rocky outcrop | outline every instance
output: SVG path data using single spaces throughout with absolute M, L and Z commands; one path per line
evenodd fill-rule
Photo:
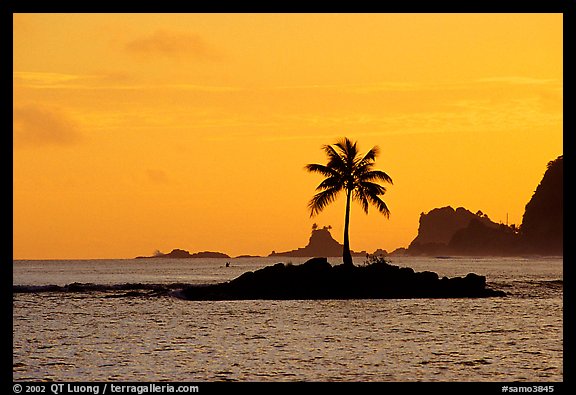
M 449 206 L 434 209 L 427 213 L 420 214 L 418 234 L 408 248 L 408 252 L 413 255 L 425 254 L 426 255 L 445 254 L 451 252 L 448 246 L 456 232 L 465 229 L 473 219 L 488 228 L 497 228 L 499 225 L 491 221 L 486 215 L 479 211 L 475 214 L 468 210 L 462 207 L 455 209 Z
M 559 156 L 557 159 L 548 163 L 546 171 L 541 181 L 530 200 L 526 205 L 521 227 L 520 235 L 525 246 L 527 252 L 533 253 L 553 255 L 561 255 L 563 252 L 563 156 Z
M 459 255 L 489 255 L 502 256 L 517 255 L 522 253 L 522 248 L 521 243 L 515 228 L 501 224 L 496 227 L 489 227 L 474 218 L 466 228 L 460 230 L 455 233 L 448 244 L 447 249 L 450 254 Z
M 198 285 L 190 286 L 178 292 L 179 297 L 190 300 L 241 300 L 264 299 L 380 299 L 403 298 L 468 298 L 505 296 L 504 292 L 486 287 L 486 277 L 471 273 L 464 277 L 440 278 L 436 273 L 427 271 L 417 272 L 410 268 L 391 265 L 383 259 L 379 259 L 368 265 L 358 267 L 341 265 L 333 266 L 329 264 L 326 258 L 314 258 L 301 265 L 293 265 L 280 263 L 251 272 L 247 272 L 231 281 L 214 285 Z
M 207 251 L 203 251 L 201 252 L 194 253 L 189 257 L 194 258 L 230 258 L 230 256 L 224 253 L 218 252 Z
M 418 234 L 405 252 L 410 255 L 518 255 L 530 254 L 549 255 L 563 255 L 563 155 L 555 160 L 549 163 L 543 178 L 526 207 L 521 226 L 496 224 L 480 211 L 475 214 L 461 207 L 455 210 L 450 207 L 434 209 L 427 214 L 421 213 Z
M 180 249 L 174 249 L 169 253 L 164 254 L 162 253 L 158 253 L 152 256 L 139 256 L 134 259 L 153 258 L 175 258 L 179 259 L 186 258 L 231 258 L 226 254 L 218 252 L 205 251 L 191 254 L 188 251 Z
M 322 228 L 313 228 L 308 244 L 305 247 L 285 252 L 280 252 L 278 253 L 274 251 L 268 256 L 272 257 L 341 257 L 343 252 L 343 245 L 337 242 L 332 236 L 330 232 L 330 227 L 324 227 Z M 361 253 L 352 252 L 353 255 L 366 255 L 365 251 L 359 252 Z

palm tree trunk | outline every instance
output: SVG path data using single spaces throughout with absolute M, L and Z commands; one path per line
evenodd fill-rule
M 345 219 L 344 234 L 343 257 L 343 261 L 344 265 L 349 266 L 353 266 L 352 255 L 351 257 L 349 238 L 349 230 L 350 210 L 351 190 L 347 190 L 346 211 Z

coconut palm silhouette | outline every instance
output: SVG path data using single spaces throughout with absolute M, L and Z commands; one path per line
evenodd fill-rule
M 318 173 L 326 177 L 316 188 L 317 193 L 313 196 L 308 205 L 311 217 L 317 215 L 343 191 L 346 193 L 346 208 L 344 228 L 343 263 L 346 265 L 353 266 L 349 240 L 349 226 L 351 199 L 359 202 L 367 215 L 369 204 L 374 205 L 378 211 L 388 218 L 390 213 L 386 203 L 379 197 L 385 194 L 386 188 L 377 182 L 382 182 L 392 184 L 392 179 L 385 172 L 373 169 L 375 159 L 380 151 L 376 145 L 361 157 L 356 142 L 352 142 L 349 138 L 340 139 L 333 145 L 326 145 L 322 147 L 328 158 L 328 163 L 324 165 L 320 164 L 309 164 L 305 166 L 306 170 L 313 173 Z

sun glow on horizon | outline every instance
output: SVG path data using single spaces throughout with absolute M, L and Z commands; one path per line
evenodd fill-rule
M 306 245 L 312 223 L 331 225 L 333 237 L 342 243 L 345 198 L 341 197 L 313 219 L 306 208 L 321 178 L 303 170 L 306 163 L 323 163 L 322 146 L 345 136 L 358 142 L 361 153 L 376 145 L 382 149 L 374 165 L 395 180 L 383 197 L 392 215 L 387 220 L 370 208 L 367 216 L 357 204 L 351 205 L 350 244 L 354 251 L 407 247 L 417 234 L 419 214 L 448 205 L 486 213 L 493 221 L 520 224 L 524 208 L 542 177 L 547 163 L 563 153 L 563 14 L 14 14 L 13 91 L 13 259 L 127 258 L 180 248 L 192 251 L 219 251 L 232 255 L 268 255 L 272 250 L 285 251 Z

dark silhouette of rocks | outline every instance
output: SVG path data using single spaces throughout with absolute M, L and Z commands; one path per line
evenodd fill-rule
M 428 255 L 447 254 L 452 253 L 449 244 L 456 233 L 468 227 L 471 221 L 475 221 L 483 225 L 487 228 L 497 228 L 498 225 L 490 220 L 487 215 L 479 211 L 475 214 L 462 207 L 458 207 L 455 211 L 451 206 L 441 208 L 433 209 L 429 213 L 420 215 L 418 234 L 408 248 L 408 253 L 412 255 Z
M 399 247 L 391 252 L 389 255 L 390 256 L 407 256 L 408 254 L 407 249 L 403 247 Z
M 159 253 L 159 252 L 152 256 L 139 256 L 134 259 L 153 258 L 175 258 L 179 259 L 190 258 L 231 258 L 227 254 L 216 252 L 207 251 L 199 252 L 191 254 L 188 251 L 180 249 L 174 249 L 169 253 L 165 254 Z
M 520 235 L 525 246 L 527 252 L 540 254 L 555 255 L 563 255 L 563 154 L 556 159 L 548 163 L 544 176 L 527 205 L 526 205 L 520 230 Z
M 235 259 L 239 259 L 240 257 L 240 259 L 249 258 L 262 258 L 262 256 L 255 255 L 243 254 L 245 255 L 240 255 L 235 257 Z
M 308 243 L 305 247 L 285 252 L 276 252 L 274 251 L 268 256 L 273 257 L 279 256 L 286 257 L 342 257 L 343 251 L 343 245 L 337 242 L 332 236 L 330 232 L 331 227 L 318 228 L 317 226 L 313 226 L 310 238 Z M 352 255 L 366 255 L 365 251 L 358 253 L 352 251 Z
M 410 255 L 424 255 L 435 256 L 458 255 L 514 255 L 522 252 L 522 250 L 516 227 L 495 223 L 489 219 L 487 215 L 479 211 L 475 214 L 461 207 L 455 210 L 450 207 L 435 209 L 426 214 L 422 214 L 420 218 L 420 226 L 418 235 L 405 252 Z M 435 227 L 439 230 L 437 235 L 434 231 Z
M 516 230 L 503 224 L 501 224 L 496 227 L 488 227 L 474 218 L 467 227 L 456 232 L 451 239 L 447 247 L 448 251 L 453 254 L 462 255 L 496 255 L 500 256 L 515 255 L 522 253 L 521 243 Z
M 405 252 L 409 255 L 498 255 L 502 256 L 531 254 L 548 255 L 563 255 L 563 156 L 559 156 L 556 160 L 549 162 L 543 178 L 526 207 L 521 226 L 493 223 L 484 212 L 479 211 L 475 214 L 461 207 L 455 210 L 450 207 L 434 209 L 427 214 L 421 213 L 418 234 Z
M 330 265 L 326 258 L 314 258 L 301 265 L 295 265 L 280 263 L 251 272 L 247 272 L 228 282 L 212 285 L 195 285 L 189 286 L 180 291 L 180 296 L 189 300 L 242 300 L 265 299 L 365 299 L 416 298 L 469 298 L 505 296 L 504 292 L 486 287 L 486 277 L 469 272 L 465 277 L 439 278 L 438 274 L 429 271 L 417 272 L 410 268 L 392 265 L 381 258 L 374 259 L 370 264 L 363 266 Z
M 377 256 L 386 256 L 390 254 L 386 251 L 388 250 L 377 248 L 372 254 L 372 255 Z
M 450 206 L 434 209 L 420 215 L 418 234 L 407 249 L 399 248 L 388 254 L 385 250 L 378 249 L 373 255 L 403 256 L 408 255 L 445 256 L 458 255 L 498 255 L 502 256 L 531 254 L 546 255 L 563 255 L 563 155 L 549 163 L 542 179 L 525 209 L 521 226 L 494 223 L 482 210 L 474 213 L 462 207 L 454 209 Z M 314 223 L 308 244 L 304 247 L 284 252 L 272 252 L 269 257 L 342 257 L 343 245 L 336 241 L 330 233 L 330 227 L 320 228 Z M 227 254 L 207 251 L 192 254 L 182 249 L 175 249 L 166 254 L 158 252 L 153 256 L 136 258 L 230 258 Z M 351 253 L 356 256 L 366 256 L 366 251 Z M 249 254 L 240 257 L 253 258 Z
M 204 252 L 199 252 L 192 254 L 191 253 L 191 258 L 230 258 L 230 256 L 224 253 L 218 252 L 206 251 L 202 251 Z

